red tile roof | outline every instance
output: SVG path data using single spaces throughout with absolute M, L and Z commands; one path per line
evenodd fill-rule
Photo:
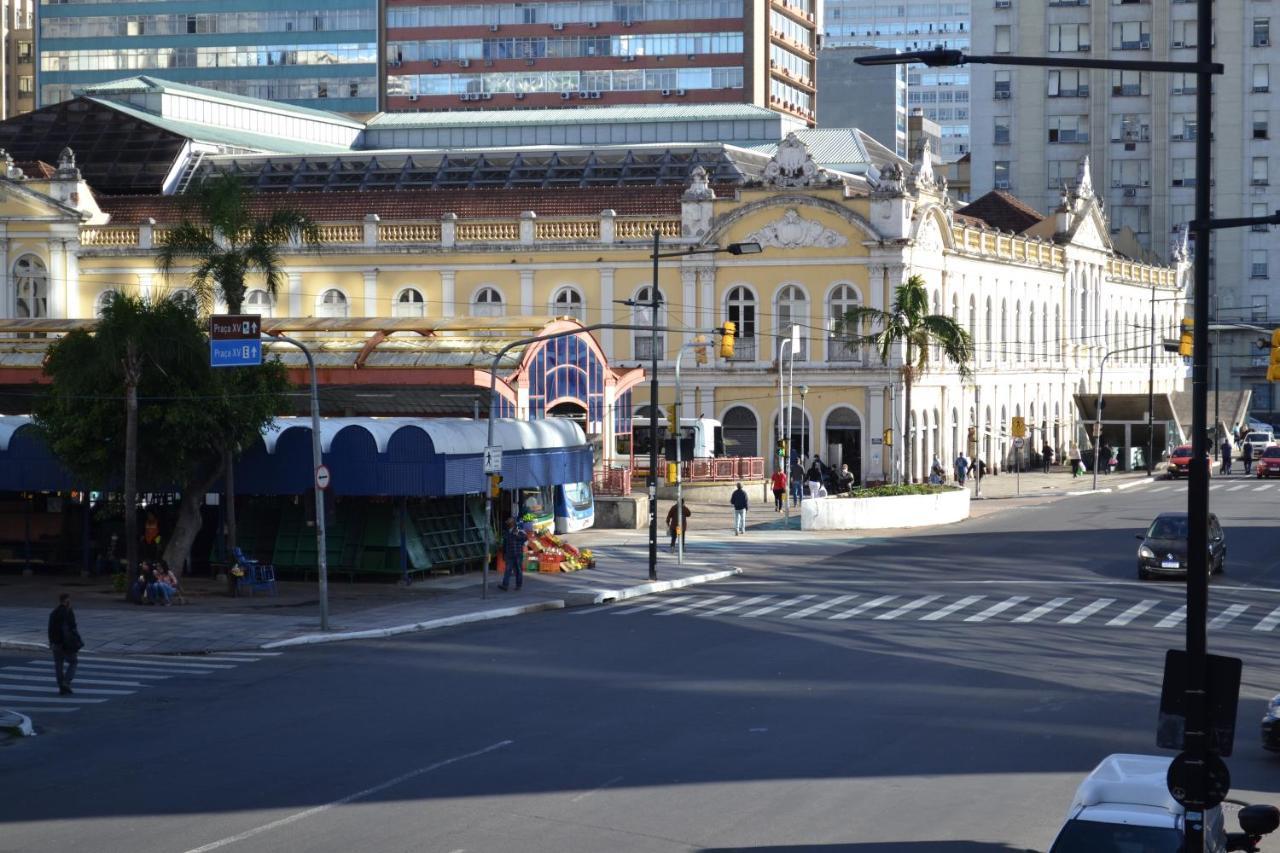
M 15 165 L 28 177 L 32 178 L 45 180 L 53 178 L 56 173 L 56 168 L 48 163 L 40 160 L 32 161 L 15 161 Z
M 983 221 L 991 228 L 1019 233 L 1043 221 L 1045 216 L 1009 193 L 1001 190 L 994 190 L 956 211 L 956 214 Z
M 317 222 L 349 222 L 362 220 L 369 213 L 377 214 L 382 220 L 438 220 L 444 213 L 455 213 L 461 219 L 513 218 L 530 209 L 542 217 L 569 216 L 593 216 L 608 208 L 620 215 L 678 215 L 683 186 L 664 187 L 552 188 L 546 189 L 410 190 L 265 193 L 252 196 L 251 205 L 258 215 L 283 206 L 299 208 Z M 183 197 L 149 196 L 102 196 L 97 199 L 102 209 L 111 215 L 112 225 L 129 226 L 153 217 L 159 224 L 177 222 L 182 218 Z M 722 188 L 720 195 L 732 194 L 732 188 Z

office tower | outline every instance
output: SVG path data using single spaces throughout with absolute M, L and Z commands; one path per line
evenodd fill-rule
M 0 42 L 3 53 L 3 73 L 0 77 L 3 95 L 0 99 L 0 117 L 7 117 L 29 111 L 34 107 L 34 55 L 33 6 L 31 0 L 16 0 L 4 4 L 2 21 L 3 37 Z
M 855 60 L 860 56 L 882 52 L 878 47 L 851 47 L 823 48 L 818 53 L 818 83 L 821 91 L 828 93 L 818 102 L 817 121 L 819 128 L 859 128 L 901 157 L 908 157 L 907 67 L 903 65 L 866 67 L 857 65 Z

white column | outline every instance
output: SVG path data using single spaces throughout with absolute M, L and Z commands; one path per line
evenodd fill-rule
M 287 276 L 287 295 L 289 316 L 296 318 L 305 316 L 303 312 L 302 273 L 290 272 Z
M 531 270 L 521 270 L 520 274 L 521 288 L 521 315 L 530 316 L 534 314 L 534 307 L 533 303 L 534 295 L 534 272 Z
M 867 266 L 868 274 L 868 292 L 867 296 L 870 307 L 880 310 L 884 310 L 885 302 L 884 294 L 885 286 L 885 276 L 886 266 L 878 264 L 872 264 Z
M 138 296 L 145 300 L 151 300 L 154 286 L 154 278 L 152 273 L 148 272 L 142 272 L 137 275 L 138 281 Z
M 699 312 L 699 326 L 704 329 L 711 329 L 717 325 L 718 308 L 715 297 L 715 278 L 716 270 L 714 266 L 705 266 L 698 269 L 698 278 L 700 285 Z
M 9 240 L 7 236 L 7 225 L 0 222 L 0 318 L 13 318 L 16 313 L 16 287 L 10 267 L 9 256 Z
M 863 484 L 869 479 L 887 479 L 888 464 L 888 451 L 881 443 L 885 427 L 885 396 L 882 388 L 868 388 L 867 423 L 865 443 L 861 476 Z
M 615 269 L 611 268 L 600 268 L 599 273 L 599 323 L 615 323 L 614 284 Z M 615 357 L 614 344 L 614 329 L 604 329 L 598 332 L 598 339 L 603 350 L 611 362 Z M 612 422 L 610 422 L 609 433 L 612 436 Z
M 62 279 L 63 261 L 65 253 L 65 244 L 61 241 L 55 239 L 49 241 L 48 284 L 48 317 L 53 318 L 65 318 L 67 305 L 65 283 Z
M 62 275 L 64 280 L 67 311 L 74 310 L 79 317 L 88 317 L 92 312 L 92 306 L 85 306 L 81 304 L 79 278 L 78 239 L 63 244 L 63 262 Z
M 374 269 L 363 272 L 363 316 L 370 317 L 375 317 L 380 315 L 379 307 L 377 299 L 377 284 L 378 270 Z
M 697 325 L 697 269 L 692 267 L 683 267 L 681 271 L 682 291 L 682 323 L 685 328 L 679 339 L 683 345 L 693 340 L 694 335 L 691 329 Z M 667 316 L 671 317 L 671 311 Z
M 440 274 L 441 286 L 441 317 L 454 317 L 456 312 L 455 301 L 455 286 L 456 272 L 452 270 L 441 270 Z

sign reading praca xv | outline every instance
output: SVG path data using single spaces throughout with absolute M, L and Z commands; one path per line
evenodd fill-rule
M 210 319 L 210 363 L 212 367 L 256 366 L 261 364 L 261 344 L 260 340 L 261 320 L 260 314 L 242 315 L 213 315 Z

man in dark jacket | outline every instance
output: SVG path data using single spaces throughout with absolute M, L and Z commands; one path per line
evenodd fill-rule
M 735 535 L 744 535 L 746 531 L 746 516 L 749 503 L 747 494 L 739 481 L 735 490 L 731 496 L 731 504 L 734 510 L 734 529 Z
M 509 589 L 511 580 L 514 578 L 516 590 L 521 590 L 523 581 L 523 568 L 524 548 L 527 537 L 514 518 L 507 518 L 503 541 L 503 554 L 505 565 L 504 575 L 498 589 L 505 591 Z
M 83 645 L 77 628 L 75 616 L 71 606 L 69 593 L 62 593 L 59 599 L 59 605 L 50 614 L 48 622 L 48 642 L 53 655 L 58 688 L 61 695 L 72 695 L 71 684 L 77 668 L 77 653 Z

